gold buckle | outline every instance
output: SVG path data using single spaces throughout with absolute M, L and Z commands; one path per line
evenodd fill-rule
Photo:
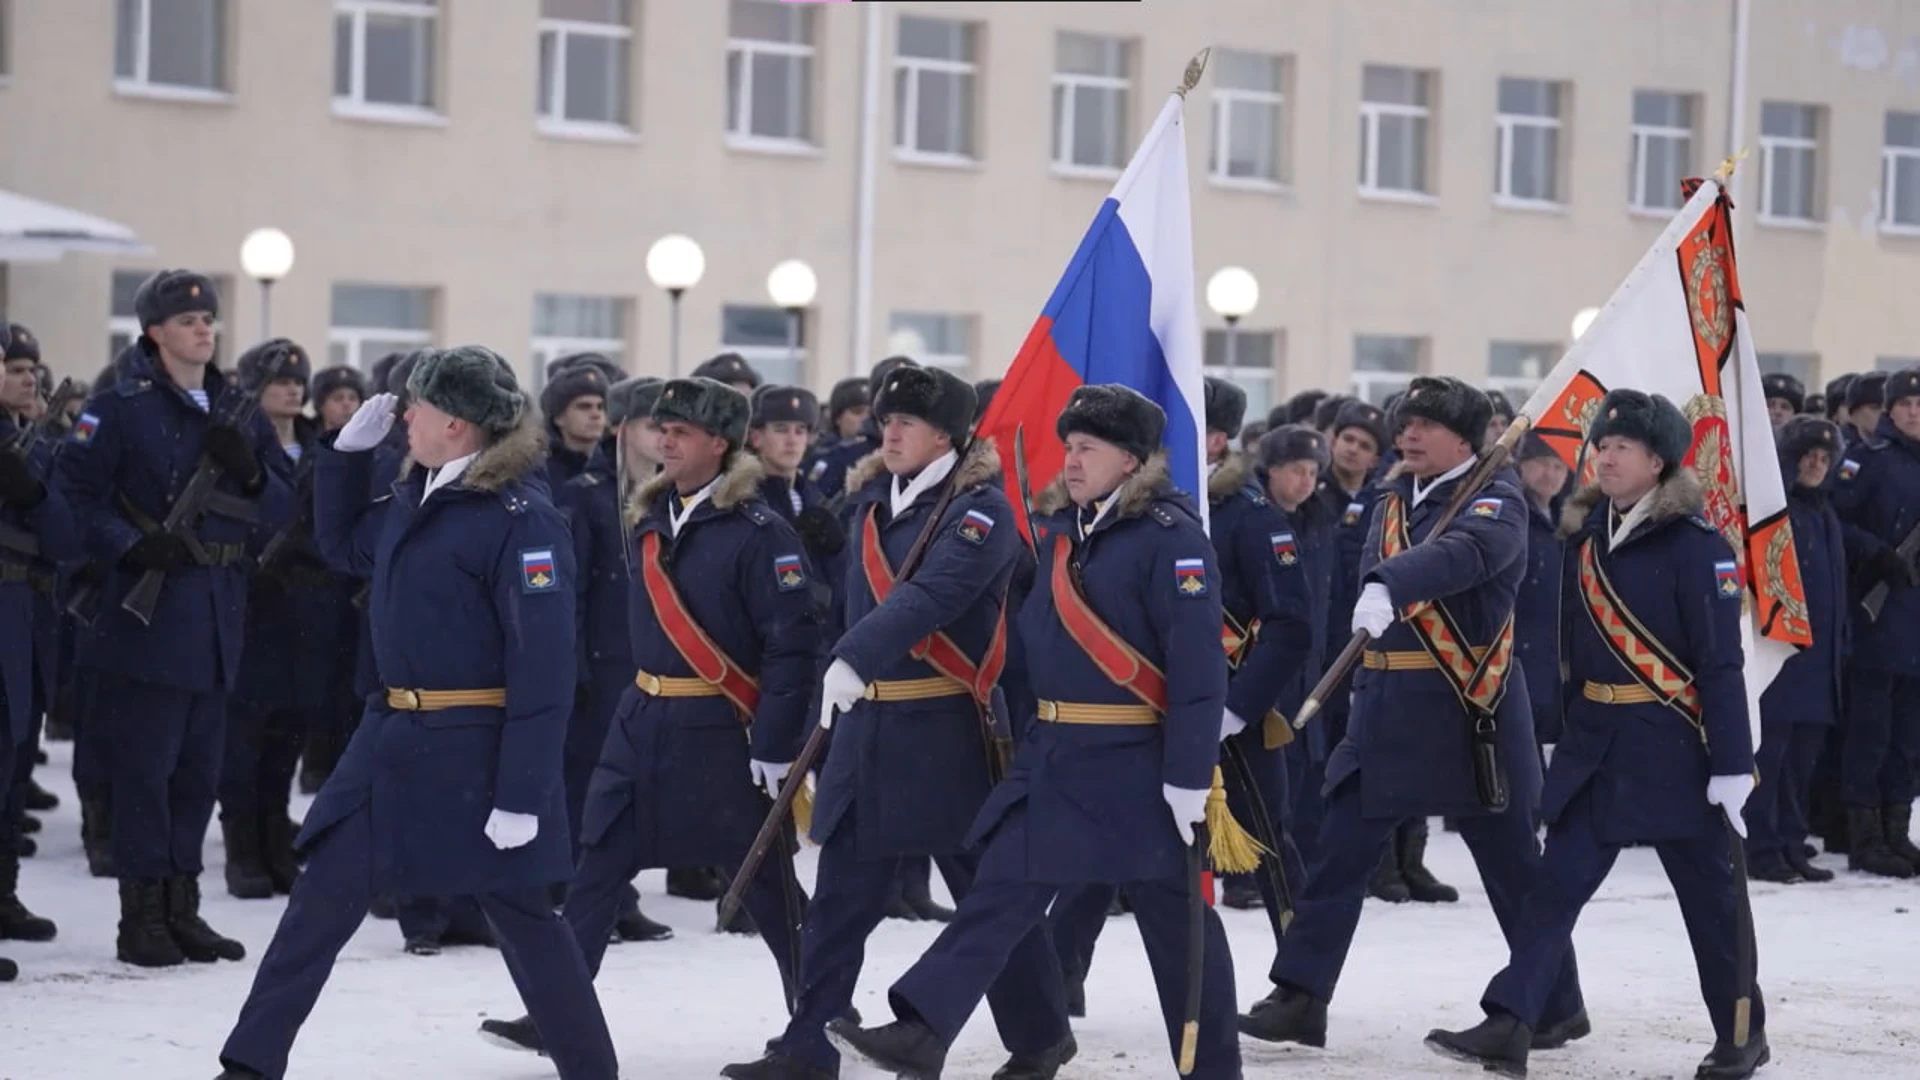
M 869 682 L 865 684 L 862 695 L 865 701 L 879 701 L 879 694 L 877 686 L 877 682 Z
M 421 711 L 421 700 L 419 692 L 413 689 L 398 689 L 390 692 L 390 698 L 396 699 L 399 703 L 399 708 L 405 711 Z
M 1056 702 L 1049 700 L 1040 700 L 1037 704 L 1037 718 L 1042 721 L 1053 722 L 1057 720 L 1058 712 Z
M 662 684 L 660 677 L 644 671 L 636 673 L 636 685 L 641 691 L 649 696 L 659 697 L 661 692 Z

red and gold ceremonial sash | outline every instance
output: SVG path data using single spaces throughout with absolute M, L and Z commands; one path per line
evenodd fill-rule
M 1262 624 L 1259 619 L 1253 619 L 1243 628 L 1231 614 L 1223 611 L 1223 622 L 1221 640 L 1230 670 L 1237 670 L 1248 654 L 1257 638 Z
M 1584 605 L 1602 640 L 1633 676 L 1656 700 L 1677 712 L 1705 738 L 1700 699 L 1690 671 L 1670 651 L 1635 618 L 1616 593 L 1595 552 L 1592 536 L 1581 543 L 1579 554 L 1579 583 Z
M 1051 582 L 1054 604 L 1059 620 L 1073 640 L 1111 682 L 1126 689 L 1142 702 L 1164 716 L 1168 710 L 1168 695 L 1164 674 L 1100 618 L 1092 609 L 1072 575 L 1070 564 L 1070 541 L 1062 535 L 1055 543 Z
M 937 630 L 914 645 L 910 651 L 912 658 L 926 663 L 945 676 L 967 687 L 970 694 L 979 705 L 990 705 L 992 692 L 1004 669 L 1006 657 L 1006 611 L 1002 604 L 983 661 L 978 665 L 943 631 Z M 885 603 L 897 581 L 879 540 L 876 518 L 877 508 L 870 507 L 864 521 L 862 533 L 862 565 L 867 582 L 877 603 Z
M 1416 602 L 1403 609 L 1403 616 L 1423 648 L 1445 676 L 1464 707 L 1484 715 L 1496 712 L 1506 689 L 1506 676 L 1511 667 L 1513 644 L 1513 619 L 1511 611 L 1492 644 L 1477 661 L 1472 650 L 1465 644 L 1465 634 L 1443 604 L 1437 600 Z M 1397 492 L 1382 495 L 1380 557 L 1383 562 L 1413 546 L 1403 503 Z
M 743 671 L 700 626 L 689 611 L 661 561 L 661 533 L 654 531 L 646 534 L 642 541 L 642 569 L 643 583 L 655 618 L 670 642 L 699 678 L 718 689 L 738 710 L 743 721 L 751 721 L 761 698 L 757 680 Z

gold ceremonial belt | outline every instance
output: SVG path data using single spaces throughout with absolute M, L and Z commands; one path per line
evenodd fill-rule
M 886 681 L 877 681 L 867 684 L 864 694 L 865 700 L 880 702 L 896 702 L 933 699 L 947 697 L 969 695 L 971 691 L 962 683 L 946 676 L 934 676 L 919 679 Z
M 1399 651 L 1386 651 L 1368 650 L 1363 653 L 1363 666 L 1370 670 L 1400 671 L 1419 670 L 1436 670 L 1438 666 L 1432 656 L 1421 650 Z M 1485 656 L 1485 647 L 1473 647 L 1472 653 L 1476 662 Z
M 385 693 L 387 706 L 391 709 L 412 712 L 428 712 L 460 707 L 504 707 L 506 703 L 506 690 L 502 688 L 463 690 L 423 690 L 388 688 Z
M 1037 704 L 1037 716 L 1040 721 L 1057 723 L 1114 726 L 1148 726 L 1159 723 L 1159 716 L 1153 708 L 1143 704 L 1094 704 L 1040 700 Z
M 642 670 L 637 672 L 634 680 L 636 687 L 649 696 L 664 698 L 693 698 L 722 696 L 722 692 L 717 686 L 697 677 L 671 677 L 654 675 Z
M 1664 703 L 1664 700 L 1645 687 L 1637 683 L 1625 684 L 1608 684 L 1589 681 L 1584 683 L 1582 693 L 1586 700 L 1602 704 L 1615 705 Z

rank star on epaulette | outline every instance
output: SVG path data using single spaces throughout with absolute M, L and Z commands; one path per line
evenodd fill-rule
M 1207 595 L 1207 581 L 1204 560 L 1197 558 L 1175 560 L 1174 568 L 1176 579 L 1176 588 L 1182 596 L 1197 597 Z
M 794 591 L 806 585 L 806 579 L 803 562 L 798 554 L 788 554 L 774 557 L 774 571 L 777 587 L 782 591 Z
M 530 593 L 551 591 L 556 587 L 558 580 L 552 548 L 540 548 L 521 551 L 523 591 Z
M 98 417 L 89 412 L 83 412 L 75 422 L 70 436 L 72 441 L 83 444 L 89 443 L 97 431 L 100 422 Z
M 1740 582 L 1737 562 L 1730 560 L 1715 562 L 1716 589 L 1721 598 L 1736 598 L 1740 592 Z
M 957 529 L 959 537 L 977 546 L 983 544 L 995 525 L 994 518 L 977 510 L 969 510 L 964 516 Z
M 1293 566 L 1299 561 L 1294 537 L 1291 532 L 1270 533 L 1270 540 L 1276 559 L 1284 566 Z

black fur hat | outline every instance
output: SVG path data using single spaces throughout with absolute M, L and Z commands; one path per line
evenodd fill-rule
M 1204 379 L 1204 399 L 1205 425 L 1209 432 L 1217 431 L 1225 434 L 1230 439 L 1238 436 L 1243 426 L 1247 405 L 1247 396 L 1244 390 L 1231 382 L 1207 375 Z
M 1285 425 L 1267 432 L 1258 443 L 1259 464 L 1264 468 L 1273 469 L 1294 461 L 1313 461 L 1317 471 L 1324 471 L 1330 463 L 1330 451 L 1327 439 L 1316 429 L 1305 423 Z
M 902 367 L 916 367 L 920 366 L 911 358 L 903 355 L 894 355 L 877 362 L 870 371 L 868 378 L 868 403 L 872 404 L 878 398 L 881 385 L 887 375 Z
M 413 364 L 406 383 L 410 400 L 426 403 L 452 416 L 469 422 L 497 437 L 516 428 L 528 404 L 510 365 L 500 355 L 483 346 L 470 345 L 422 352 Z
M 1828 414 L 1827 399 L 1824 393 L 1816 392 L 1808 395 L 1806 399 L 1804 413 L 1825 418 Z
M 635 376 L 613 383 L 606 392 L 606 405 L 609 424 L 615 426 L 623 424 L 629 420 L 650 416 L 653 405 L 666 381 L 656 376 Z
M 1412 417 L 1420 417 L 1441 425 L 1460 436 L 1476 454 L 1481 450 L 1487 427 L 1493 412 L 1492 404 L 1484 392 L 1452 376 L 1418 376 L 1413 379 L 1408 389 L 1391 410 L 1391 429 L 1398 433 Z
M 250 389 L 262 386 L 269 368 L 275 368 L 274 380 L 293 379 L 300 383 L 304 398 L 309 386 L 311 375 L 311 363 L 304 349 L 289 339 L 275 338 L 253 346 L 240 355 L 235 364 L 236 373 L 241 384 Z
M 760 388 L 754 395 L 750 426 L 757 428 L 776 422 L 800 423 L 810 429 L 817 429 L 819 425 L 819 408 L 817 399 L 811 391 L 798 387 L 769 385 Z
M 1343 394 L 1331 394 L 1316 406 L 1311 422 L 1315 429 L 1332 433 L 1331 428 L 1337 421 L 1339 415 L 1346 405 L 1355 401 L 1351 396 Z
M 748 397 L 729 384 L 705 377 L 691 377 L 670 380 L 659 387 L 659 394 L 651 408 L 651 416 L 658 423 L 677 421 L 695 426 L 726 440 L 730 450 L 738 451 L 744 443 L 750 412 Z
M 1558 454 L 1546 440 L 1535 431 L 1528 430 L 1522 438 L 1513 458 L 1516 464 L 1543 458 L 1558 458 Z
M 11 347 L 11 326 L 4 319 L 0 319 L 0 355 L 8 354 Z
M 38 338 L 26 327 L 17 323 L 7 324 L 0 320 L 0 351 L 10 360 L 29 360 L 39 363 L 42 359 Z
M 1839 410 L 1847 407 L 1848 390 L 1855 378 L 1854 374 L 1848 373 L 1839 376 L 1828 382 L 1825 388 L 1825 396 L 1828 418 L 1832 419 Z
M 582 397 L 599 396 L 603 401 L 614 382 L 603 367 L 596 363 L 581 361 L 549 367 L 548 382 L 541 392 L 540 408 L 549 426 L 554 425 L 558 416 L 567 409 L 574 400 Z M 596 357 L 598 354 L 581 354 Z
M 1327 390 L 1311 389 L 1294 394 L 1285 404 L 1286 412 L 1284 423 L 1288 424 L 1301 423 L 1311 423 L 1315 411 L 1320 403 L 1329 396 Z M 1275 422 L 1275 418 L 1270 415 L 1269 420 L 1275 428 L 1283 425 L 1279 422 Z
M 1160 448 L 1167 417 L 1160 406 L 1130 388 L 1117 384 L 1094 384 L 1076 388 L 1056 423 L 1056 434 L 1063 440 L 1073 433 L 1082 433 L 1112 444 L 1144 463 Z
M 867 378 L 851 377 L 836 382 L 832 388 L 828 403 L 828 424 L 837 424 L 842 413 L 852 408 L 867 407 L 871 405 L 871 396 Z
M 1800 380 L 1789 374 L 1783 373 L 1771 373 L 1763 376 L 1761 382 L 1765 399 L 1769 401 L 1776 399 L 1786 400 L 1795 414 L 1805 411 L 1806 401 L 1806 390 Z
M 1607 436 L 1620 436 L 1640 442 L 1664 463 L 1660 479 L 1664 482 L 1680 466 L 1692 442 L 1692 430 L 1679 409 L 1663 396 L 1647 394 L 1638 390 L 1621 388 L 1610 391 L 1602 401 L 1588 434 L 1588 441 L 1596 445 Z
M 875 396 L 873 415 L 877 422 L 884 423 L 889 415 L 898 413 L 919 418 L 947 433 L 957 446 L 965 442 L 971 430 L 978 398 L 972 385 L 943 369 L 898 365 L 886 376 Z
M 1920 367 L 1909 367 L 1888 375 L 1885 383 L 1882 400 L 1885 408 L 1891 409 L 1898 400 L 1909 397 L 1920 396 Z
M 981 379 L 974 383 L 977 401 L 974 420 L 976 424 L 982 419 L 991 406 L 994 397 L 1001 386 L 1003 380 L 996 378 Z
M 1776 443 L 1782 468 L 1790 483 L 1798 471 L 1800 461 L 1808 453 L 1817 449 L 1825 449 L 1837 459 L 1844 443 L 1837 425 L 1823 418 L 1814 416 L 1797 416 L 1788 420 L 1776 433 Z
M 1847 390 L 1846 397 L 1846 406 L 1850 409 L 1865 405 L 1884 406 L 1884 394 L 1887 381 L 1887 373 L 1878 370 L 1855 374 Z
M 1341 432 L 1350 427 L 1361 427 L 1374 440 L 1376 453 L 1384 453 L 1389 447 L 1385 412 L 1376 405 L 1350 398 L 1341 407 L 1333 420 L 1330 435 L 1337 440 Z
M 336 390 L 351 389 L 363 402 L 369 396 L 367 378 L 350 365 L 337 365 L 319 371 L 314 376 L 311 384 L 313 400 L 324 403 Z
M 217 318 L 219 311 L 219 296 L 212 279 L 197 272 L 176 269 L 158 271 L 143 282 L 135 292 L 134 308 L 142 330 L 187 312 L 206 312 Z
M 1493 389 L 1489 389 L 1484 391 L 1491 409 L 1491 415 L 1500 417 L 1510 424 L 1516 415 L 1515 409 L 1510 400 L 1503 392 Z
M 737 353 L 727 352 L 716 355 L 698 366 L 691 372 L 691 377 L 711 379 L 726 384 L 745 383 L 750 389 L 760 387 L 762 380 L 758 372 Z

